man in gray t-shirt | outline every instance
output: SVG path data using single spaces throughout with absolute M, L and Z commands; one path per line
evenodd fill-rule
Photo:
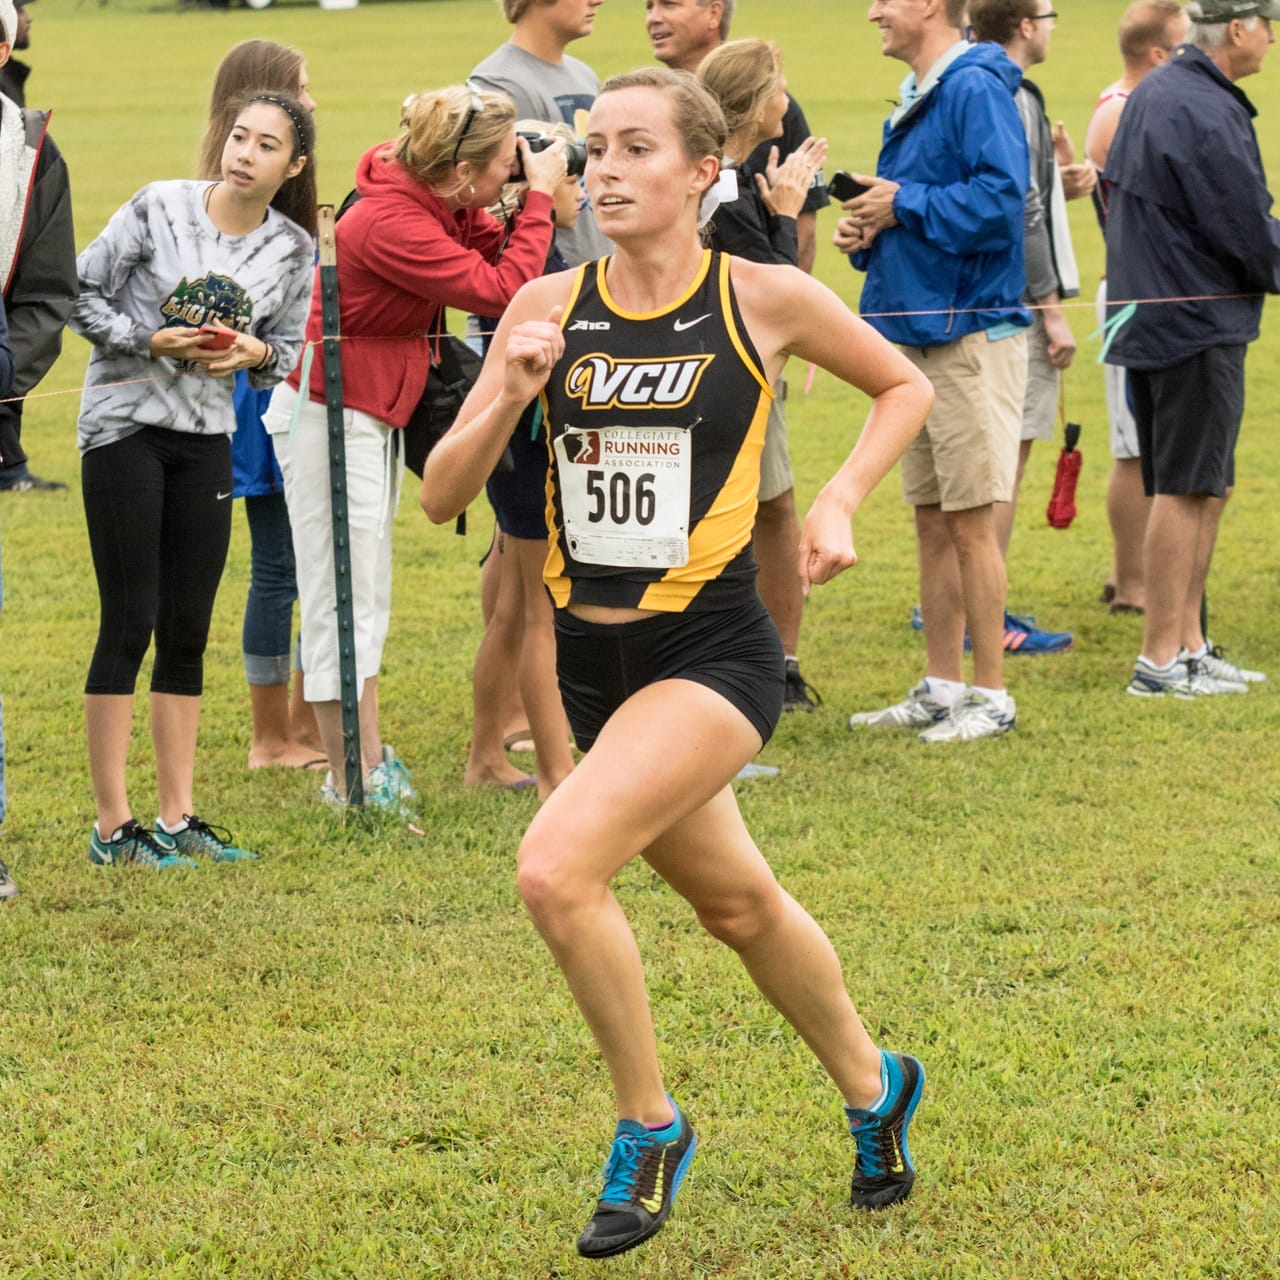
M 513 26 L 510 40 L 477 65 L 468 80 L 481 89 L 505 93 L 516 103 L 517 117 L 568 123 L 580 138 L 585 134 L 587 117 L 599 89 L 599 78 L 585 63 L 564 53 L 568 44 L 591 33 L 595 11 L 604 0 L 501 0 L 504 13 Z M 582 209 L 575 227 L 557 229 L 555 243 L 570 267 L 608 254 L 613 246 L 597 227 L 584 190 Z

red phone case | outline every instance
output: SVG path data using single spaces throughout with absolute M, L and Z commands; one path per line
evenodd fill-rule
M 208 335 L 205 341 L 200 342 L 201 349 L 210 350 L 224 350 L 229 348 L 234 344 L 236 335 L 233 331 L 225 330 L 210 326 L 200 326 L 200 333 Z

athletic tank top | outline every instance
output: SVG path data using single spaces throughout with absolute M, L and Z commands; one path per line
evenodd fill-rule
M 730 257 L 707 250 L 694 280 L 684 296 L 658 312 L 629 314 L 610 299 L 606 281 L 607 258 L 580 266 L 561 323 L 567 346 L 542 395 L 551 459 L 548 487 L 549 552 L 544 577 L 557 608 L 576 603 L 676 612 L 734 607 L 754 596 L 756 568 L 751 543 L 757 504 L 759 466 L 772 392 L 739 313 L 730 282 Z
M 1105 236 L 1111 185 L 1099 171 L 1097 180 L 1091 194 L 1093 206 L 1098 223 Z M 1126 100 L 1130 91 L 1113 88 L 1109 88 L 1102 92 L 1095 107 L 1095 111 L 1107 102 L 1113 100 Z

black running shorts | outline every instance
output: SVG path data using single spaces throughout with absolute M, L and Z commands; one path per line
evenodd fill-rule
M 772 620 L 758 597 L 732 609 L 703 612 L 664 613 L 617 625 L 588 622 L 563 609 L 555 612 L 558 680 L 563 701 L 579 750 L 589 750 L 609 716 L 633 693 L 660 680 L 684 679 L 706 686 L 725 698 L 745 716 L 760 736 L 762 745 L 769 740 L 781 714 L 784 684 L 784 653 Z
M 1209 348 L 1168 369 L 1129 371 L 1144 488 L 1146 496 L 1207 494 L 1222 498 L 1234 482 L 1234 453 L 1243 415 L 1245 345 Z

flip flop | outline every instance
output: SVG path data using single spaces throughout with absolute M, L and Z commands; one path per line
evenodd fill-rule
M 1114 601 L 1110 604 L 1109 611 L 1111 615 L 1130 614 L 1144 615 L 1145 611 L 1144 607 L 1139 605 L 1118 601 Z
M 535 749 L 530 729 L 526 727 L 508 734 L 504 739 L 504 749 L 509 752 L 532 753 Z
M 521 778 L 513 782 L 502 785 L 504 790 L 519 792 L 526 790 L 537 785 L 537 779 L 535 775 L 531 774 L 526 774 Z

